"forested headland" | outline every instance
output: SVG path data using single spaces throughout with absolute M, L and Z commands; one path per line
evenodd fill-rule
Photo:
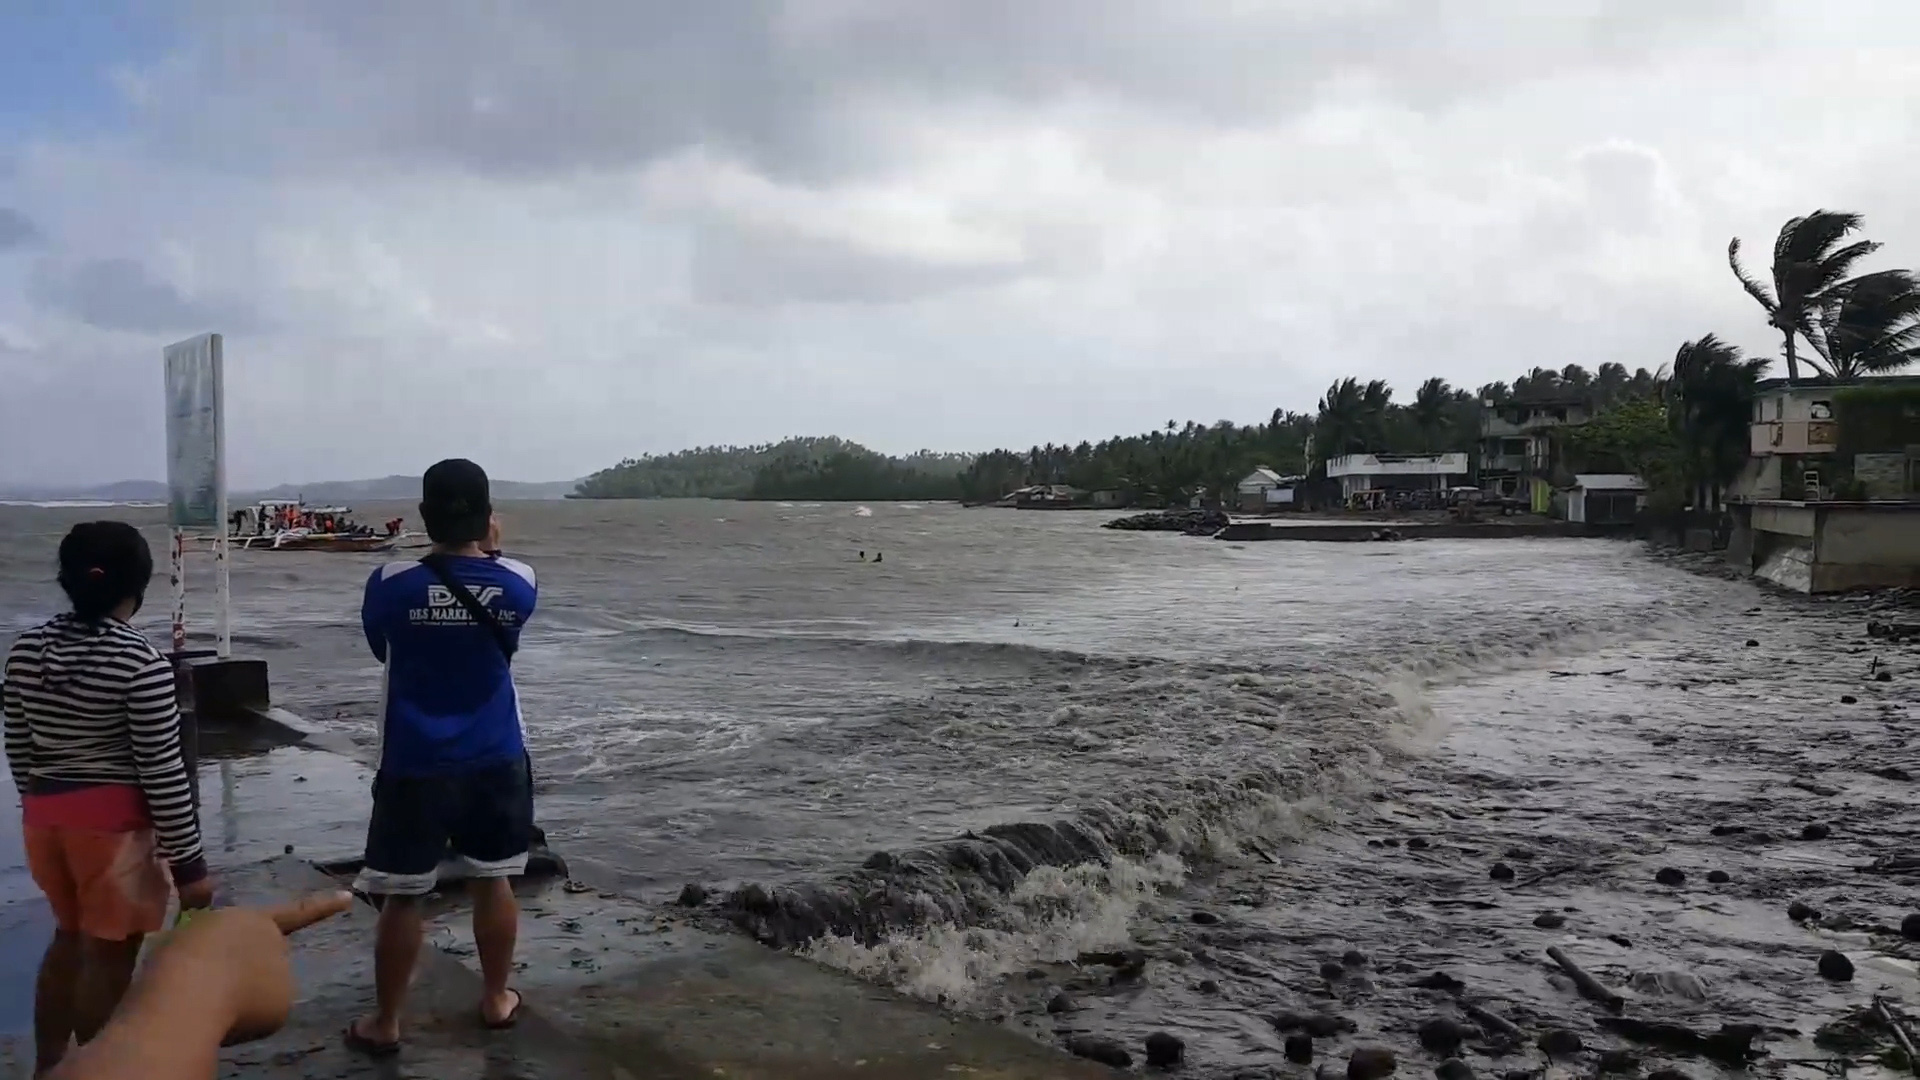
M 751 447 L 711 447 L 627 460 L 580 483 L 580 497 L 893 501 L 991 501 L 1025 486 L 1047 484 L 1120 492 L 1124 502 L 1157 506 L 1224 491 L 1259 465 L 1294 474 L 1324 473 L 1324 461 L 1347 453 L 1476 451 L 1486 410 L 1527 402 L 1582 403 L 1596 419 L 1561 435 L 1555 458 L 1566 471 L 1630 471 L 1645 478 L 1656 505 L 1711 499 L 1745 463 L 1753 393 L 1770 360 L 1748 356 L 1709 332 L 1648 365 L 1537 366 L 1512 380 L 1465 389 L 1433 376 L 1401 399 L 1385 380 L 1338 379 L 1309 412 L 1277 408 L 1261 423 L 1168 421 L 1162 428 L 1103 440 L 966 454 L 925 451 L 897 458 L 839 438 L 798 438 Z M 1768 326 L 1781 332 L 1786 374 L 1841 385 L 1905 369 L 1920 352 L 1920 279 L 1904 268 L 1856 274 L 1856 264 L 1881 246 L 1855 236 L 1863 225 L 1859 214 L 1821 210 L 1787 221 L 1777 236 L 1765 280 L 1742 266 L 1738 238 L 1729 245 L 1728 261 L 1737 282 L 1758 304 Z M 1851 415 L 1907 415 L 1920 391 L 1883 385 L 1837 393 Z

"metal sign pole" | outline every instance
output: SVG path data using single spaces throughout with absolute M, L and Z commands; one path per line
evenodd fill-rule
M 213 436 L 214 440 L 217 518 L 213 550 L 215 582 L 215 617 L 216 655 L 222 659 L 231 658 L 230 580 L 229 571 L 229 501 L 225 460 L 223 338 L 221 334 L 212 334 L 210 344 L 213 387 L 216 405 Z
M 185 545 L 185 529 L 175 526 L 170 531 L 170 557 L 172 601 L 172 619 L 171 628 L 172 650 L 176 655 L 184 651 L 186 644 L 186 591 L 184 551 Z

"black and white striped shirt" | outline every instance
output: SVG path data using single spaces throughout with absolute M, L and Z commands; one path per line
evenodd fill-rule
M 159 847 L 179 876 L 200 870 L 203 858 L 200 830 L 182 751 L 174 672 L 162 654 L 136 629 L 112 619 L 96 626 L 65 614 L 20 636 L 7 656 L 0 696 L 4 714 L 4 746 L 15 787 L 22 794 L 96 784 L 139 786 L 145 795 Z

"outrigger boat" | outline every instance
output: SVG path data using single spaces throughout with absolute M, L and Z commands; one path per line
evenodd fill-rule
M 424 539 L 403 529 L 403 519 L 396 518 L 386 523 L 383 532 L 353 521 L 351 507 L 309 507 L 299 500 L 267 500 L 234 511 L 229 519 L 228 546 L 248 550 L 352 552 L 384 552 L 403 546 L 418 546 Z

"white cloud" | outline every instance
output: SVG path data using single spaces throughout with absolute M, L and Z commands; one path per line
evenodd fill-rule
M 1260 418 L 1276 406 L 1306 409 L 1334 376 L 1387 377 L 1404 389 L 1436 372 L 1466 385 L 1569 362 L 1658 367 L 1682 339 L 1713 331 L 1769 354 L 1776 345 L 1723 263 L 1731 234 L 1763 250 L 1782 219 L 1823 205 L 1863 211 L 1888 260 L 1920 260 L 1920 224 L 1905 190 L 1920 62 L 1908 49 L 1859 43 L 1857 25 L 1894 44 L 1920 28 L 1920 11 L 1893 0 L 1849 0 L 1811 17 L 1782 3 L 1521 2 L 1051 3 L 908 4 L 862 0 L 494 4 L 204 0 L 186 9 L 182 52 L 122 78 L 138 123 L 112 139 L 51 132 L 12 155 L 0 196 L 33 241 L 0 247 L 0 482 L 158 473 L 158 347 L 203 325 L 229 333 L 236 480 L 253 483 L 405 470 L 457 451 L 521 479 L 576 474 L 639 451 L 831 431 L 893 450 L 1075 440 L 1181 419 Z

